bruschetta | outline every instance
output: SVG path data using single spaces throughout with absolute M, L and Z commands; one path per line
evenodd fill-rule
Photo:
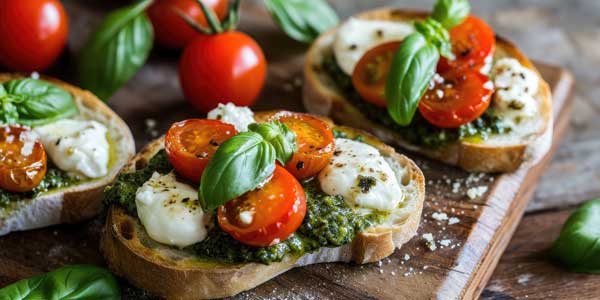
M 452 61 L 441 56 L 433 75 L 420 101 L 410 124 L 400 124 L 390 116 L 388 102 L 384 90 L 393 54 L 407 37 L 415 32 L 415 23 L 429 18 L 429 13 L 386 8 L 359 13 L 318 38 L 308 52 L 305 60 L 303 101 L 306 109 L 311 113 L 332 117 L 335 122 L 367 130 L 387 143 L 398 145 L 468 171 L 487 172 L 510 172 L 516 170 L 525 162 L 535 162 L 547 152 L 551 141 L 553 124 L 550 88 L 530 60 L 508 40 L 496 36 L 490 26 L 471 14 L 465 20 L 448 31 L 454 57 Z M 438 1 L 447 4 L 453 1 Z
M 107 106 L 91 93 L 55 79 L 45 77 L 41 78 L 36 73 L 32 77 L 19 74 L 0 74 L 0 166 L 0 235 L 63 223 L 76 223 L 100 214 L 104 187 L 111 182 L 135 153 L 134 141 L 127 125 Z
M 253 113 L 249 110 L 228 104 L 208 114 L 216 120 L 188 120 L 174 124 L 165 136 L 152 142 L 133 158 L 113 185 L 107 188 L 105 195 L 109 208 L 101 243 L 101 249 L 111 269 L 134 285 L 156 295 L 170 299 L 199 299 L 228 297 L 255 287 L 292 268 L 316 263 L 353 261 L 360 264 L 378 261 L 390 255 L 414 236 L 420 221 L 424 198 L 424 176 L 414 162 L 372 136 L 360 130 L 335 125 L 328 119 L 305 114 L 279 111 Z M 216 179 L 231 176 L 228 172 L 214 173 L 214 169 L 224 157 L 238 169 L 246 168 L 243 162 L 258 160 L 267 153 L 236 160 L 241 147 L 251 154 L 250 146 L 232 147 L 232 140 L 247 138 L 257 132 L 278 145 L 285 144 L 270 130 L 283 124 L 290 129 L 297 144 L 292 155 L 273 164 L 273 169 L 254 189 L 218 206 L 209 204 L 211 191 L 230 185 L 241 186 L 253 178 L 235 177 L 231 181 Z M 204 184 L 222 182 L 217 186 Z M 212 192 L 216 198 L 220 192 Z

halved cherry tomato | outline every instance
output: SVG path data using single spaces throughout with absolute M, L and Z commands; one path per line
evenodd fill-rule
M 352 81 L 355 88 L 364 100 L 381 107 L 386 107 L 387 103 L 384 95 L 386 82 L 394 55 L 400 46 L 401 42 L 389 42 L 380 45 L 370 50 L 360 59 L 353 72 Z
M 306 199 L 304 191 L 300 183 L 288 172 L 281 166 L 277 165 L 270 181 L 258 190 L 252 191 L 226 203 L 218 209 L 218 221 L 221 228 L 237 240 L 245 244 L 258 247 L 273 245 L 285 240 L 300 227 L 306 213 Z M 249 214 L 245 218 L 243 214 Z
M 204 27 L 208 25 L 205 17 L 201 9 L 196 0 L 157 0 L 148 8 L 147 12 L 153 26 L 157 42 L 166 47 L 173 48 L 183 48 L 199 33 L 186 22 L 175 10 L 176 8 Z M 223 20 L 227 14 L 228 4 L 228 0 L 201 0 L 208 8 L 213 10 L 219 19 Z
M 165 140 L 165 147 L 169 160 L 179 175 L 198 184 L 203 172 L 208 162 L 213 156 L 220 144 L 237 134 L 234 126 L 217 120 L 197 119 L 190 119 L 173 124 L 167 133 Z
M 486 76 L 482 74 L 477 70 L 453 69 L 443 74 L 443 82 L 437 83 L 432 89 L 428 89 L 424 96 L 419 103 L 419 110 L 422 116 L 429 122 L 437 127 L 446 128 L 455 128 L 472 121 L 482 115 L 489 106 L 491 97 L 493 90 L 485 86 L 491 80 Z
M 0 126 L 0 189 L 7 190 L 13 192 L 27 192 L 32 190 L 39 185 L 46 173 L 47 169 L 47 159 L 45 151 L 40 141 L 33 134 L 30 130 L 24 127 L 10 126 Z
M 494 31 L 486 22 L 474 16 L 469 16 L 464 22 L 450 30 L 450 38 L 452 45 L 452 50 L 456 57 L 455 61 L 449 61 L 442 56 L 438 65 L 438 72 L 443 72 L 451 68 L 462 68 L 479 70 L 486 65 L 486 61 L 493 54 L 496 43 Z
M 330 161 L 334 151 L 334 139 L 331 127 L 325 122 L 317 117 L 305 114 L 297 113 L 287 113 L 275 115 L 274 118 L 280 121 L 296 133 L 297 138 L 298 150 L 286 165 L 285 168 L 298 179 L 305 179 L 314 176 L 324 168 Z

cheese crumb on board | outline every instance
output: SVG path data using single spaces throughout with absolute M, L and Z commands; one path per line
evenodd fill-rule
M 477 186 L 479 187 L 474 187 L 469 189 L 467 192 L 467 196 L 472 200 L 478 198 L 482 196 L 488 191 L 488 187 L 486 186 Z

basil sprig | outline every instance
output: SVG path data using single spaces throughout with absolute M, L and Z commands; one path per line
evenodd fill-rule
M 78 114 L 77 106 L 71 94 L 63 89 L 49 82 L 42 80 L 30 78 L 25 78 L 8 81 L 0 85 L 0 124 L 18 124 L 30 126 L 35 126 L 44 125 L 60 119 L 72 116 Z
M 418 107 L 419 102 L 425 93 L 429 83 L 435 74 L 440 55 L 453 60 L 452 48 L 449 37 L 448 27 L 443 25 L 460 24 L 468 15 L 470 8 L 468 1 L 462 0 L 438 0 L 431 17 L 423 21 L 414 22 L 416 31 L 405 39 L 394 56 L 386 84 L 385 95 L 388 106 L 388 114 L 398 125 L 405 126 L 410 124 Z
M 243 132 L 225 141 L 217 150 L 205 169 L 202 176 L 199 189 L 199 197 L 201 205 L 204 211 L 212 211 L 226 202 L 254 189 L 269 178 L 274 171 L 276 160 L 285 165 L 292 157 L 297 148 L 296 135 L 285 125 L 276 121 L 271 123 L 257 124 L 250 124 L 248 132 Z
M 467 18 L 470 13 L 470 5 L 468 0 L 438 0 L 435 6 L 431 17 L 441 23 L 441 25 L 448 29 L 456 26 L 460 24 Z
M 264 0 L 267 9 L 272 13 L 273 18 L 282 30 L 290 37 L 298 41 L 307 43 L 311 42 L 322 33 L 337 25 L 339 20 L 334 10 L 323 0 Z
M 42 299 L 63 300 L 88 299 L 103 300 L 116 300 L 121 299 L 121 292 L 116 280 L 113 275 L 104 269 L 92 266 L 77 265 L 64 267 L 43 275 L 36 276 L 29 279 L 22 280 L 13 284 L 0 289 L 0 299 L 23 300 L 38 300 Z
M 90 90 L 103 100 L 107 100 L 117 89 L 125 83 L 140 69 L 147 59 L 153 44 L 153 29 L 149 19 L 145 14 L 145 10 L 153 1 L 145 0 L 132 5 L 115 11 L 109 14 L 86 43 L 81 54 L 79 67 L 82 87 Z
M 590 201 L 579 208 L 571 215 L 563 226 L 559 237 L 552 246 L 551 255 L 555 260 L 570 270 L 575 272 L 600 274 L 600 199 L 596 199 Z

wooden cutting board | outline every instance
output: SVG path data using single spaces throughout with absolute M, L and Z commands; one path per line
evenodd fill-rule
M 542 64 L 537 64 L 543 76 L 551 85 L 554 97 L 555 123 L 553 146 L 551 152 L 536 166 L 510 174 L 494 176 L 466 173 L 408 153 L 422 168 L 426 177 L 427 193 L 423 217 L 417 236 L 392 256 L 379 263 L 359 266 L 352 264 L 322 264 L 292 270 L 252 290 L 239 295 L 236 299 L 452 299 L 472 299 L 477 298 L 493 271 L 522 216 L 527 203 L 534 191 L 538 180 L 559 142 L 569 123 L 572 100 L 570 95 L 574 80 L 569 73 L 559 68 Z M 62 226 L 14 234 L 0 238 L 0 286 L 50 270 L 66 264 L 86 264 L 105 265 L 97 247 L 99 234 L 103 219 L 98 219 L 82 225 Z M 123 282 L 124 299 L 155 299 L 151 295 L 147 295 Z M 472 200 L 467 197 L 467 190 L 474 187 L 488 187 L 484 197 Z M 437 247 L 436 251 L 431 251 L 422 236 L 431 232 Z M 457 223 L 451 225 L 443 214 Z

